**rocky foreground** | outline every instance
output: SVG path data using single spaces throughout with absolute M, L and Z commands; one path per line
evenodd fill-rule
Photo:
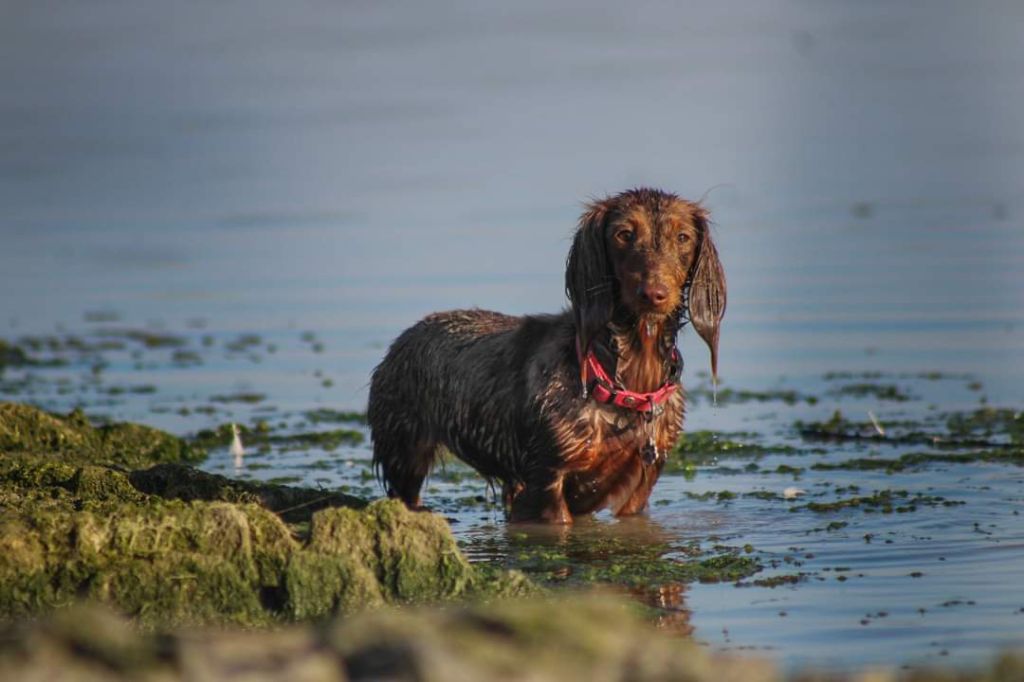
M 204 454 L 178 438 L 141 425 L 122 424 L 94 427 L 80 412 L 58 417 L 21 404 L 0 403 L 0 679 L 291 680 L 753 680 L 785 679 L 770 663 L 712 656 L 693 642 L 656 631 L 631 603 L 603 595 L 545 595 L 520 574 L 471 565 L 460 552 L 443 518 L 429 513 L 412 513 L 396 502 L 368 502 L 339 493 L 236 482 L 191 468 Z M 882 673 L 869 679 L 1024 680 L 1024 659 L 1008 657 L 978 674 Z
M 235 482 L 191 468 L 186 463 L 203 456 L 175 437 L 140 425 L 123 424 L 94 428 L 79 412 L 60 418 L 20 404 L 0 404 L 0 605 L 0 617 L 8 619 L 39 614 L 80 599 L 100 601 L 150 626 L 221 624 L 255 626 L 285 623 L 383 605 L 521 594 L 534 589 L 519 573 L 498 573 L 471 566 L 459 550 L 443 518 L 432 514 L 410 512 L 398 502 L 382 501 L 369 504 L 357 498 L 328 492 Z

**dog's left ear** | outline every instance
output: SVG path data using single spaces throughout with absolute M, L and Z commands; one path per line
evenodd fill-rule
M 581 217 L 567 260 L 565 276 L 566 292 L 571 303 L 581 352 L 586 353 L 592 340 L 610 321 L 613 310 L 616 285 L 608 258 L 605 235 L 608 204 L 606 200 L 592 202 Z
M 711 238 L 707 212 L 703 208 L 697 207 L 694 212 L 694 221 L 699 233 L 697 255 L 689 276 L 688 313 L 694 328 L 708 346 L 711 353 L 711 366 L 713 380 L 717 381 L 718 348 L 721 322 L 726 308 L 727 292 L 725 275 L 715 246 Z

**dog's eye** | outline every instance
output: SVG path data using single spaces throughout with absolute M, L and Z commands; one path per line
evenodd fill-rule
M 635 232 L 631 230 L 625 230 L 625 229 L 617 232 L 615 236 L 620 241 L 624 243 L 632 243 L 635 239 Z
M 677 238 L 679 243 L 686 243 L 690 238 L 687 232 L 681 232 L 677 234 Z

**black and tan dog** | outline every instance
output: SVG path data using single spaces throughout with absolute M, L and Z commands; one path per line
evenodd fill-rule
M 390 495 L 417 508 L 422 484 L 433 465 L 439 446 L 444 446 L 490 480 L 501 481 L 511 520 L 571 523 L 572 517 L 609 507 L 617 516 L 642 512 L 664 465 L 665 455 L 681 434 L 685 397 L 678 379 L 682 362 L 676 347 L 677 334 L 688 319 L 711 349 L 712 371 L 716 373 L 719 327 L 727 299 L 724 274 L 710 234 L 706 211 L 699 205 L 653 189 L 634 189 L 589 205 L 579 224 L 567 261 L 566 288 L 573 309 L 562 314 L 515 317 L 482 310 L 463 310 L 431 314 L 399 336 L 372 375 L 368 413 L 373 439 L 373 462 Z

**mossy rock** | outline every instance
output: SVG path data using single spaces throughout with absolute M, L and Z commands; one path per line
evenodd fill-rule
M 155 467 L 169 497 L 191 495 L 192 499 L 166 499 L 134 485 L 138 472 L 125 473 L 108 467 L 70 464 L 50 457 L 21 454 L 0 457 L 0 618 L 10 619 L 42 613 L 86 597 L 108 603 L 148 625 L 222 623 L 255 626 L 319 617 L 382 605 L 533 591 L 532 586 L 518 574 L 490 572 L 469 565 L 442 517 L 409 511 L 398 501 L 378 501 L 363 509 L 330 507 L 311 514 L 308 530 L 301 533 L 264 505 L 259 486 L 241 490 L 179 465 Z M 320 492 L 275 489 L 272 501 L 289 503 Z M 187 474 L 175 485 L 174 472 Z M 199 489 L 187 487 L 197 479 Z
M 64 417 L 48 413 L 31 406 L 17 403 L 0 403 L 0 454 L 16 452 L 57 455 L 69 462 L 118 465 L 129 468 L 136 468 L 162 462 L 197 462 L 205 459 L 205 451 L 189 445 L 183 440 L 151 427 L 129 423 L 122 423 L 93 427 L 82 411 L 76 410 Z
M 437 515 L 409 511 L 398 501 L 367 502 L 341 493 L 235 481 L 193 469 L 180 462 L 196 456 L 182 441 L 162 432 L 132 423 L 94 428 L 79 411 L 62 418 L 24 405 L 0 402 L 0 620 L 42 613 L 86 597 L 110 604 L 148 625 L 220 623 L 266 625 L 391 604 L 528 592 L 534 589 L 521 575 L 471 566 L 459 550 L 446 522 Z
M 360 606 L 442 599 L 482 591 L 483 585 L 479 575 L 461 553 L 443 518 L 433 514 L 410 511 L 399 501 L 378 501 L 361 511 L 340 508 L 321 511 L 313 516 L 308 544 L 294 559 L 287 569 L 286 582 L 291 618 L 300 619 L 324 615 L 334 610 L 349 611 Z
M 0 612 L 6 617 L 24 616 L 67 604 L 79 597 L 91 597 L 112 604 L 147 623 L 191 623 L 224 622 L 259 624 L 274 620 L 273 608 L 260 601 L 279 587 L 284 568 L 298 544 L 278 517 L 259 506 L 150 500 L 143 504 L 128 503 L 106 508 L 102 512 L 50 509 L 0 512 L 0 548 L 5 550 L 0 561 Z
M 109 503 L 122 502 L 140 503 L 147 497 L 135 487 L 124 473 L 107 467 L 87 464 L 81 465 L 70 464 L 61 459 L 44 456 L 19 454 L 0 455 L 0 509 L 58 509 L 67 511 L 105 506 Z

